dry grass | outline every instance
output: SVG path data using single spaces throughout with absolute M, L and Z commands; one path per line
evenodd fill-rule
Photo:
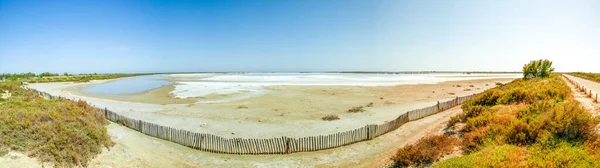
M 356 106 L 358 107 L 354 107 L 346 111 L 352 113 L 364 112 L 365 110 L 363 106 Z
M 398 150 L 398 152 L 391 158 L 395 163 L 395 167 L 403 167 L 414 166 L 418 167 L 427 166 L 443 157 L 443 156 L 453 152 L 455 147 L 460 145 L 460 141 L 456 138 L 445 135 L 436 135 L 423 138 L 418 141 L 414 144 L 408 145 Z
M 327 115 L 323 117 L 322 116 L 322 120 L 327 121 L 338 120 L 340 119 L 339 116 L 331 114 L 329 115 Z

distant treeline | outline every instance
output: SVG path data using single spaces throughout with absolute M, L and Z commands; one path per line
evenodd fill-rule
M 116 78 L 136 76 L 143 75 L 151 75 L 149 74 L 122 74 L 118 73 L 108 74 L 99 74 L 95 73 L 91 74 L 70 74 L 66 73 L 60 74 L 56 73 L 44 72 L 39 74 L 35 74 L 30 72 L 26 73 L 6 73 L 0 74 L 0 81 L 16 81 L 34 83 L 57 82 L 87 82 L 91 80 L 116 79 Z

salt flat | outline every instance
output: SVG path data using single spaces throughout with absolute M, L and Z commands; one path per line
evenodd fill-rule
M 439 82 L 432 81 L 428 84 L 403 84 L 366 86 L 346 85 L 333 85 L 337 82 L 342 83 L 350 81 L 355 82 L 356 78 L 340 78 L 326 79 L 323 85 L 309 85 L 298 76 L 274 77 L 264 81 L 257 80 L 264 77 L 248 77 L 238 78 L 234 75 L 204 74 L 172 75 L 165 79 L 176 83 L 140 93 L 115 95 L 85 93 L 80 89 L 111 81 L 95 81 L 88 83 L 55 83 L 31 84 L 30 87 L 56 95 L 85 100 L 98 107 L 105 107 L 125 116 L 176 128 L 228 137 L 245 138 L 265 138 L 286 136 L 291 137 L 299 137 L 330 134 L 355 129 L 368 124 L 380 124 L 393 119 L 407 111 L 432 105 L 439 101 L 480 92 L 488 88 L 494 87 L 496 82 L 506 83 L 516 76 L 489 76 L 475 75 L 464 78 L 451 75 L 443 77 L 453 81 Z M 200 85 L 195 85 L 190 92 L 204 92 L 204 96 L 178 98 L 174 93 L 181 82 L 213 82 L 225 87 L 221 89 L 201 89 Z M 246 93 L 255 93 L 249 90 L 242 90 L 247 86 L 255 86 L 262 94 L 245 97 L 235 100 L 236 96 L 242 96 Z M 367 107 L 364 113 L 347 113 L 348 109 L 357 106 L 364 106 L 372 102 L 374 107 Z M 387 82 L 399 82 L 391 80 L 387 81 L 378 78 L 367 78 L 361 77 L 357 79 L 366 83 Z M 339 115 L 340 120 L 330 121 L 320 120 L 324 115 Z M 295 80 L 300 80 L 301 84 L 289 85 Z M 218 92 L 227 89 L 237 90 L 235 92 Z M 311 80 L 324 77 L 321 75 L 315 75 Z M 211 103 L 197 103 L 203 101 L 216 101 Z M 257 85 L 245 85 L 248 83 L 261 83 Z M 235 81 L 236 84 L 222 84 Z M 215 102 L 224 99 L 229 101 Z

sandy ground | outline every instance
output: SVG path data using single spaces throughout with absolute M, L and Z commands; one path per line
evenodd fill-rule
M 393 154 L 395 150 L 407 144 L 412 143 L 421 138 L 428 135 L 440 133 L 451 116 L 458 114 L 462 111 L 458 106 L 451 109 L 423 119 L 407 123 L 398 129 L 369 141 L 362 142 L 338 148 L 314 152 L 297 153 L 286 155 L 232 155 L 203 152 L 185 147 L 174 143 L 151 137 L 145 135 L 125 127 L 112 123 L 107 127 L 109 136 L 117 144 L 109 150 L 104 149 L 102 153 L 92 160 L 88 167 L 100 167 L 104 168 L 113 167 L 278 167 L 376 167 L 389 161 L 389 157 Z M 17 158 L 9 156 L 0 157 L 0 167 L 42 167 L 35 160 L 22 155 Z
M 581 103 L 582 107 L 592 114 L 592 115 L 596 116 L 600 115 L 600 104 L 594 101 L 595 97 L 591 98 L 586 95 L 582 92 L 580 92 L 575 88 L 577 87 L 569 82 L 570 81 L 565 80 L 566 83 L 570 86 L 573 93 L 574 98 L 579 102 Z M 593 91 L 595 88 L 600 89 L 600 83 L 598 83 L 584 79 L 568 75 L 568 79 L 569 78 L 583 85 L 587 88 L 591 88 Z
M 434 105 L 438 101 L 443 101 L 456 97 L 480 92 L 488 88 L 494 87 L 496 82 L 506 83 L 513 79 L 486 79 L 482 80 L 474 80 L 445 82 L 437 84 L 405 85 L 382 87 L 332 86 L 268 86 L 269 94 L 239 101 L 210 104 L 175 104 L 171 102 L 182 103 L 193 100 L 174 99 L 169 93 L 173 86 L 166 86 L 138 94 L 113 96 L 82 93 L 79 89 L 88 85 L 101 83 L 106 81 L 95 81 L 88 83 L 53 83 L 31 84 L 30 87 L 38 90 L 65 97 L 85 100 L 98 107 L 105 107 L 122 115 L 167 126 L 226 137 L 263 138 L 287 136 L 292 137 L 299 137 L 330 134 L 355 129 L 368 124 L 381 124 L 398 116 L 410 110 Z M 358 113 L 348 113 L 347 110 L 356 106 L 364 106 L 372 102 L 375 106 L 366 108 L 366 112 Z M 333 121 L 322 121 L 322 117 L 329 114 L 337 115 L 342 119 Z M 248 108 L 237 108 L 241 106 Z

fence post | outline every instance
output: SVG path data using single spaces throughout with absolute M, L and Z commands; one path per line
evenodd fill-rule
M 286 146 L 285 150 L 285 154 L 287 154 L 291 153 L 290 142 L 290 138 L 288 138 L 284 136 L 283 138 L 284 138 L 286 142 L 285 141 L 286 145 L 284 146 Z
M 107 113 L 107 109 L 106 106 L 104 110 L 105 116 L 105 117 L 108 121 Z
M 440 107 L 440 103 L 441 102 L 437 101 L 437 109 L 439 113 L 441 111 Z
M 367 139 L 370 139 L 370 125 L 367 125 L 366 129 L 367 127 Z
M 142 132 L 142 127 L 141 124 L 142 126 L 142 121 L 140 120 L 138 120 L 138 131 L 141 132 Z
M 202 150 L 202 145 L 204 140 L 204 136 L 203 133 L 200 137 L 199 144 L 199 150 Z

